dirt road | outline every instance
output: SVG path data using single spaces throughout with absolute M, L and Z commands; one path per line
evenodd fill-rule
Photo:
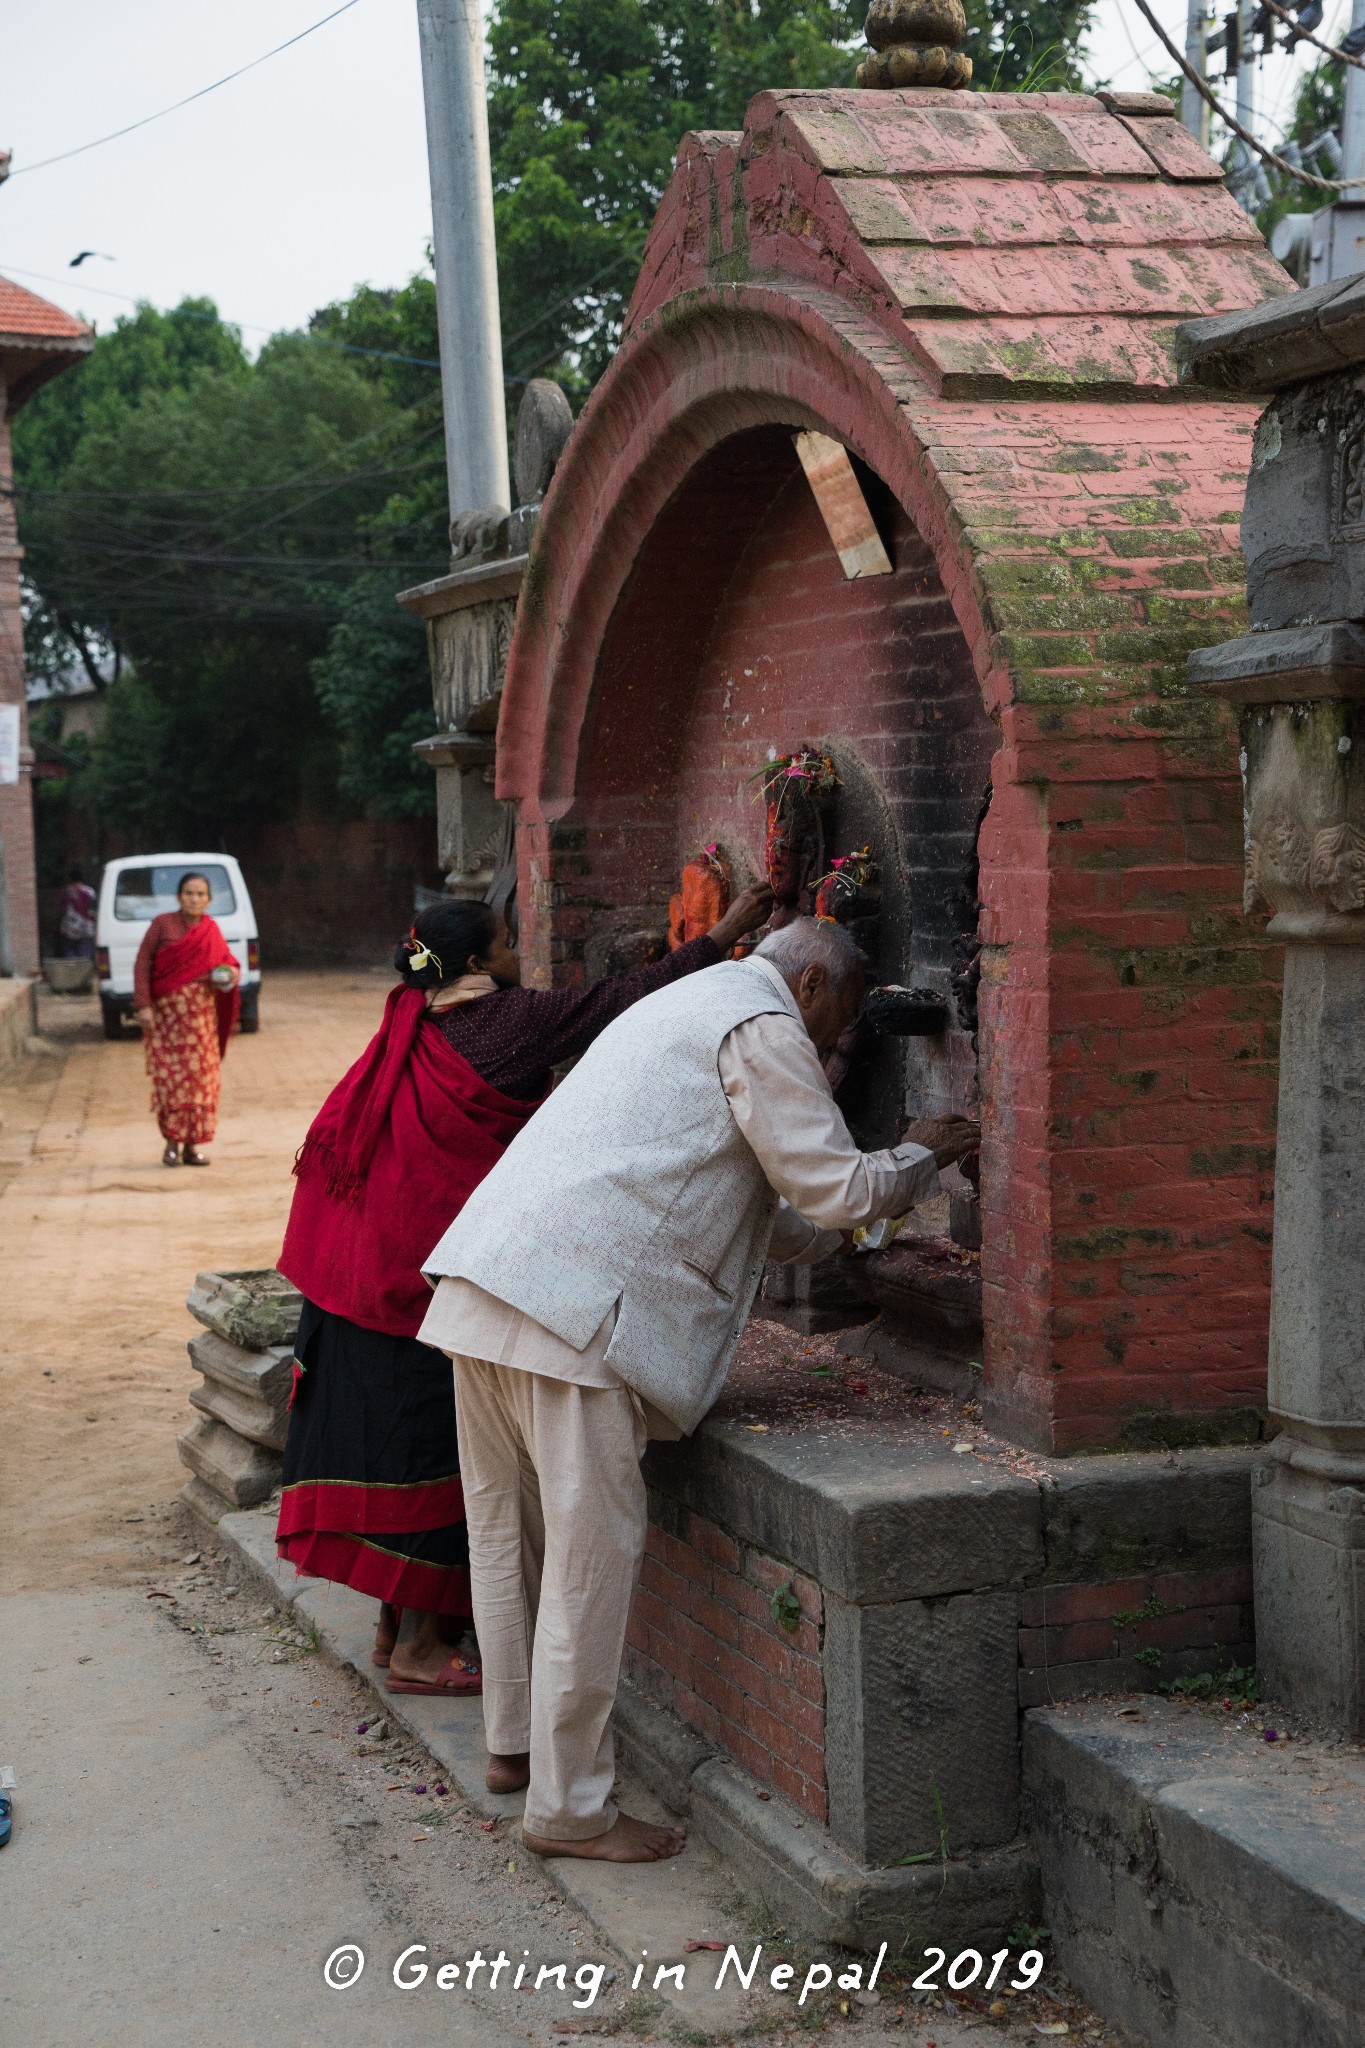
M 6 1474 L 0 1489 L 0 1591 L 128 1582 L 129 1560 L 118 1535 L 122 1518 L 169 1499 L 186 1477 L 176 1455 L 175 1434 L 189 1422 L 187 1339 L 197 1328 L 182 1306 L 196 1269 L 273 1265 L 287 1213 L 294 1153 L 317 1106 L 375 1029 L 388 983 L 378 974 L 278 974 L 265 983 L 260 1034 L 233 1039 L 225 1062 L 221 1124 L 207 1171 L 162 1168 L 139 1040 L 105 1043 L 95 1000 L 44 999 L 39 1028 L 55 1052 L 31 1059 L 0 1087 L 0 1281 L 5 1351 L 0 1366 Z

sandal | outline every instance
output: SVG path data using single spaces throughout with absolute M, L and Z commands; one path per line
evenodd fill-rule
M 182 1162 L 185 1166 L 198 1167 L 206 1167 L 210 1166 L 210 1161 L 201 1155 L 190 1145 L 185 1145 Z
M 429 1696 L 482 1695 L 482 1673 L 480 1665 L 473 1660 L 454 1654 L 435 1680 L 404 1680 L 390 1673 L 386 1683 L 386 1690 L 394 1694 L 407 1694 Z
M 178 1167 L 181 1163 L 178 1144 L 168 1142 L 163 1153 L 161 1163 L 166 1167 Z

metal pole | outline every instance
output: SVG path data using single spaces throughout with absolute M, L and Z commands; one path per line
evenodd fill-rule
M 1185 51 L 1186 62 L 1203 78 L 1207 78 L 1206 28 L 1207 20 L 1207 0 L 1188 0 Z M 1207 103 L 1187 77 L 1182 83 L 1180 121 L 1206 150 L 1209 140 L 1209 111 Z
M 1239 121 L 1249 132 L 1255 133 L 1254 74 L 1254 59 L 1252 47 L 1252 25 L 1255 13 L 1255 0 L 1238 0 L 1238 63 L 1236 77 L 1236 114 Z M 1235 168 L 1228 177 L 1228 185 L 1239 205 L 1249 214 L 1255 209 L 1257 160 L 1251 149 L 1237 137 L 1229 157 Z
M 480 0 L 417 0 L 428 148 L 450 516 L 476 510 L 507 512 L 511 504 Z
M 1343 166 L 1339 176 L 1348 179 L 1365 176 L 1365 73 L 1353 66 L 1346 68 L 1342 137 Z M 1352 30 L 1365 26 L 1365 0 L 1354 0 L 1351 22 Z M 1359 203 L 1365 196 L 1365 187 L 1358 187 L 1342 195 L 1345 199 Z

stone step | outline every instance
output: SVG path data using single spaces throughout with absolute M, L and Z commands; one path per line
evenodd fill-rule
M 263 1351 L 277 1345 L 293 1345 L 303 1298 L 297 1289 L 273 1268 L 226 1272 L 199 1272 L 185 1304 L 197 1320 L 229 1342 L 251 1350 Z
M 1111 1704 L 1039 1709 L 1027 1715 L 1024 1744 L 1025 1794 L 1030 1833 L 1040 1859 L 1058 1960 L 1072 1982 L 1102 2013 L 1146 2043 L 1183 2048 L 1362 2048 L 1365 2008 L 1365 1759 L 1358 1750 L 1317 1751 L 1300 1743 L 1267 1745 L 1256 1728 L 1149 1697 L 1120 1715 Z
M 260 1400 L 278 1413 L 286 1412 L 294 1378 L 292 1345 L 283 1344 L 251 1350 L 210 1330 L 189 1340 L 187 1347 L 192 1364 L 208 1380 L 214 1380 L 248 1398 Z
M 253 1399 L 235 1388 L 207 1379 L 203 1386 L 191 1387 L 190 1401 L 197 1409 L 223 1423 L 238 1435 L 271 1451 L 282 1452 L 289 1424 L 287 1409 L 274 1407 L 268 1402 Z
M 248 1508 L 268 1498 L 280 1482 L 282 1462 L 278 1455 L 244 1439 L 221 1422 L 205 1416 L 193 1423 L 177 1440 L 182 1463 L 234 1508 Z

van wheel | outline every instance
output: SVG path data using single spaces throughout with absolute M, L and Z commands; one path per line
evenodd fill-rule
M 106 1040 L 119 1041 L 123 1036 L 122 1012 L 118 1004 L 102 999 L 101 1006 L 103 1035 Z
M 240 1031 L 245 1035 L 259 1032 L 259 987 L 243 992 L 241 999 L 239 1015 Z

